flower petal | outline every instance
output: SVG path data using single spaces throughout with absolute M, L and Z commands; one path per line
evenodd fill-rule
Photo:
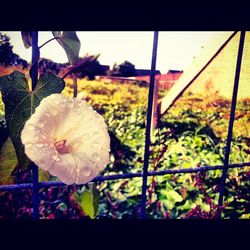
M 77 172 L 76 163 L 74 159 L 71 154 L 66 154 L 58 156 L 60 158 L 57 158 L 55 157 L 50 168 L 49 169 L 49 173 L 54 176 L 55 176 L 61 181 L 67 184 L 68 185 L 70 185 L 76 182 L 77 176 Z
M 53 160 L 50 156 L 56 153 L 54 148 L 49 145 L 49 144 L 38 143 L 34 143 L 32 144 L 25 144 L 25 153 L 28 157 L 31 160 L 38 166 L 42 169 L 46 171 L 48 171 L 50 167 Z
M 25 148 L 25 152 L 29 158 L 41 168 L 49 171 L 52 175 L 56 176 L 63 182 L 69 185 L 74 183 L 81 184 L 87 183 L 98 175 L 99 171 L 103 170 L 109 162 L 110 140 L 106 125 L 103 117 L 96 112 L 85 100 L 67 97 L 61 94 L 52 94 L 41 101 L 40 105 L 36 108 L 35 112 L 26 123 L 21 135 L 22 142 Z M 63 147 L 67 145 L 68 149 L 59 151 L 57 144 L 63 141 L 66 143 L 60 145 Z
M 91 159 L 87 157 L 87 155 L 83 153 L 84 154 L 79 154 L 75 155 L 76 164 L 78 173 L 77 174 L 76 184 L 85 184 L 92 180 L 93 179 L 98 175 L 99 171 L 98 167 L 95 164 Z

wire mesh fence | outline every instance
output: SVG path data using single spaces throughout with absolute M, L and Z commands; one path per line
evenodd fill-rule
M 150 150 L 151 140 L 150 142 L 151 128 L 151 122 L 153 110 L 153 104 L 155 80 L 155 74 L 157 55 L 158 36 L 159 32 L 155 31 L 154 33 L 152 55 L 150 79 L 147 112 L 147 118 L 145 133 L 144 159 L 143 164 L 143 168 L 141 172 L 133 173 L 116 174 L 103 176 L 98 176 L 90 182 L 101 182 L 121 179 L 142 178 L 142 185 L 140 209 L 140 218 L 142 219 L 146 218 L 146 207 L 147 195 L 146 195 L 148 184 L 148 177 L 152 176 L 171 175 L 184 173 L 194 173 L 210 171 L 214 171 L 220 169 L 222 173 L 219 194 L 218 204 L 219 208 L 223 205 L 223 201 L 227 175 L 230 168 L 242 168 L 250 166 L 250 162 L 233 164 L 229 164 L 229 160 L 232 138 L 234 123 L 239 81 L 245 36 L 245 31 L 241 31 L 235 73 L 234 85 L 232 99 L 228 129 L 226 146 L 223 165 L 207 166 L 203 166 L 181 169 L 173 169 L 154 171 L 148 171 L 149 166 Z M 32 217 L 35 219 L 39 219 L 39 190 L 42 188 L 64 186 L 67 185 L 59 181 L 55 181 L 39 182 L 38 175 L 38 167 L 33 164 L 32 167 L 32 183 L 24 183 L 9 185 L 0 185 L 0 191 L 8 191 L 26 189 L 32 189 L 32 198 L 33 210 Z M 34 63 L 32 82 L 32 89 L 36 87 L 37 72 L 36 53 L 38 53 L 38 32 L 32 32 L 32 46 L 33 54 L 32 63 Z

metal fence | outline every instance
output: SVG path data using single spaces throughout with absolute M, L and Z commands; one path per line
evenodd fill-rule
M 231 145 L 237 99 L 238 88 L 245 37 L 245 31 L 240 31 L 240 36 L 236 67 L 235 72 L 234 84 L 231 107 L 226 146 L 223 165 L 209 166 L 203 166 L 191 168 L 171 170 L 155 171 L 148 171 L 150 151 L 150 145 L 151 123 L 153 108 L 153 98 L 155 79 L 155 73 L 157 54 L 158 36 L 159 32 L 155 30 L 154 34 L 151 66 L 150 81 L 148 99 L 146 131 L 145 132 L 144 163 L 142 172 L 110 175 L 106 176 L 98 176 L 90 182 L 99 182 L 122 179 L 129 179 L 138 177 L 142 178 L 141 208 L 140 213 L 140 218 L 142 219 L 146 218 L 146 204 L 147 198 L 146 194 L 147 188 L 147 181 L 149 176 L 157 176 L 170 174 L 193 173 L 222 169 L 222 173 L 219 194 L 218 205 L 220 208 L 223 204 L 224 193 L 228 169 L 233 168 L 241 168 L 250 166 L 250 162 L 235 164 L 229 164 L 229 160 Z M 35 219 L 39 219 L 39 189 L 46 187 L 66 186 L 67 185 L 59 181 L 55 181 L 39 182 L 38 177 L 38 167 L 33 164 L 32 167 L 32 183 L 28 183 L 8 185 L 0 185 L 0 191 L 7 191 L 25 189 L 32 189 L 32 194 L 33 210 L 32 217 Z M 32 32 L 32 63 L 34 63 L 34 68 L 32 76 L 32 89 L 35 89 L 37 78 L 37 69 L 36 56 L 38 52 L 38 32 Z

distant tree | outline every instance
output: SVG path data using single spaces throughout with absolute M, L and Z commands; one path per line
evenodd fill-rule
M 88 77 L 89 80 L 94 80 L 96 75 L 106 75 L 106 73 L 102 66 L 98 60 L 94 61 L 88 64 L 84 70 L 80 73 L 79 77 L 84 78 L 84 77 Z
M 4 66 L 8 66 L 10 65 L 12 60 L 13 60 L 13 52 L 12 50 L 13 46 L 11 46 L 9 41 L 10 39 L 7 35 L 0 33 L 0 64 Z
M 39 61 L 38 65 L 40 72 L 45 72 L 49 71 L 55 74 L 57 74 L 62 70 L 69 66 L 69 63 L 57 63 L 52 60 L 44 58 L 41 58 Z M 103 68 L 99 61 L 95 61 L 90 63 L 77 75 L 81 78 L 88 77 L 89 80 L 94 80 L 96 75 L 105 75 L 106 73 Z
M 42 57 L 39 61 L 38 65 L 40 72 L 44 72 L 42 73 L 49 71 L 55 74 L 57 74 L 63 69 L 64 69 L 69 66 L 69 63 L 57 63 L 49 59 L 43 58 Z
M 111 71 L 111 76 L 121 76 L 121 73 L 119 69 L 119 65 L 116 63 L 115 62 Z
M 119 65 L 119 69 L 121 73 L 121 75 L 125 77 L 134 76 L 136 75 L 135 65 L 134 65 L 128 61 L 124 61 L 123 63 Z
M 0 65 L 2 65 L 6 67 L 11 66 L 23 65 L 23 69 L 24 69 L 28 67 L 28 62 L 20 58 L 18 54 L 13 53 L 13 47 L 10 42 L 10 37 L 5 34 L 1 33 L 0 34 Z
M 124 62 L 119 65 L 118 65 L 115 63 L 112 70 L 112 75 L 115 76 L 121 76 L 125 77 L 136 76 L 136 72 L 135 65 L 131 63 L 128 61 L 124 61 Z

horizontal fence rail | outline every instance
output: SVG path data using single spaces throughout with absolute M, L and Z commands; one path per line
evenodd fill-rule
M 194 168 L 178 169 L 173 169 L 158 171 L 150 171 L 146 174 L 149 176 L 159 176 L 172 174 L 193 173 L 211 171 L 218 170 L 222 170 L 224 169 L 224 165 L 216 165 L 214 166 L 203 166 Z M 133 173 L 119 174 L 103 176 L 99 176 L 95 178 L 91 181 L 89 182 L 99 182 L 115 180 L 122 179 L 130 179 L 134 178 L 143 177 L 143 173 L 141 172 L 137 172 L 139 173 Z M 20 183 L 22 184 L 5 185 L 1 185 L 0 187 L 0 191 L 6 191 L 24 189 L 32 189 L 34 184 L 30 183 Z M 54 187 L 64 186 L 68 186 L 62 182 L 58 181 L 48 181 L 46 182 L 39 182 L 38 185 L 39 188 L 55 186 Z M 245 163 L 233 164 L 228 165 L 228 169 L 250 167 L 250 162 Z M 76 185 L 79 186 L 85 186 L 83 185 Z

